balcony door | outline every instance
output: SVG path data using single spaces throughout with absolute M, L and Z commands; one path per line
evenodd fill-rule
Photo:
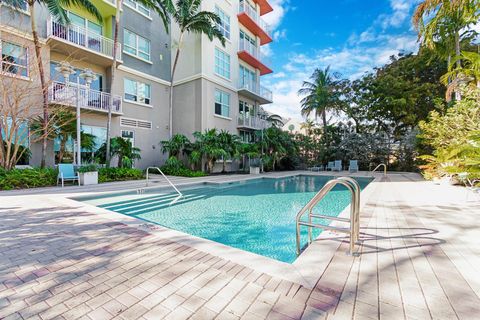
M 258 91 L 257 78 L 255 71 L 250 70 L 242 65 L 240 65 L 239 68 L 239 75 L 240 87 L 248 90 L 253 92 L 257 92 Z
M 103 51 L 102 50 L 102 35 L 103 33 L 102 26 L 87 19 L 78 15 L 68 11 L 67 13 L 70 20 L 72 26 L 69 31 L 69 40 L 81 46 L 87 47 L 92 50 L 99 52 Z

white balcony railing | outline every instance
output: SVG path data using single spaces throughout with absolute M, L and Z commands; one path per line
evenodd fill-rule
M 262 86 L 257 82 L 241 79 L 240 78 L 239 85 L 239 89 L 242 89 L 247 90 L 254 93 L 259 96 L 269 101 L 272 101 L 273 97 L 272 91 L 271 91 L 265 87 Z
M 242 114 L 238 116 L 237 121 L 238 126 L 241 127 L 251 128 L 253 129 L 260 130 L 268 128 L 268 121 L 260 118 L 261 117 L 256 116 L 252 116 L 248 114 Z
M 269 60 L 266 55 L 262 53 L 260 48 L 245 39 L 240 39 L 239 42 L 239 51 L 246 51 L 256 59 L 265 65 L 269 65 Z
M 68 25 L 64 25 L 49 18 L 47 22 L 47 36 L 56 38 L 76 45 L 109 57 L 113 58 L 114 41 L 111 39 L 95 33 L 91 32 L 86 29 L 72 24 Z M 117 60 L 121 60 L 121 46 L 119 43 L 117 51 Z
M 239 5 L 239 13 L 245 13 L 263 30 L 271 37 L 270 26 L 262 19 L 257 11 L 244 1 L 241 1 Z
M 78 94 L 78 102 L 81 108 L 104 112 L 108 112 L 111 104 L 113 113 L 122 113 L 122 100 L 120 96 L 96 90 L 90 89 L 84 86 L 80 86 Z M 77 85 L 72 83 L 67 84 L 59 82 L 53 82 L 49 88 L 49 102 L 63 105 L 76 106 L 77 92 Z

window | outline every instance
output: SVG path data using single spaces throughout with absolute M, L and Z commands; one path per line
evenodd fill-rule
M 215 90 L 215 114 L 220 115 L 225 117 L 229 117 L 230 113 L 229 111 L 230 109 L 230 96 L 229 94 L 219 90 Z
M 148 61 L 151 61 L 150 52 L 150 41 L 124 28 L 124 52 L 128 53 L 135 56 Z
M 126 140 L 129 141 L 130 141 L 131 145 L 134 146 L 134 131 L 126 130 L 122 130 L 121 133 L 121 137 Z
M 226 39 L 230 39 L 230 16 L 226 14 L 223 10 L 216 6 L 215 9 L 215 13 L 220 17 L 220 21 L 217 25 L 217 27 L 222 34 Z
M 256 57 L 257 55 L 258 50 L 257 46 L 257 42 L 255 38 L 251 37 L 243 31 L 240 31 L 240 49 L 248 52 L 252 55 Z
M 52 81 L 60 83 L 65 83 L 65 79 L 63 75 L 59 73 L 56 69 L 58 66 L 58 62 L 50 62 L 50 76 Z M 78 76 L 85 70 L 74 67 L 75 73 L 70 75 L 68 81 L 72 83 L 76 84 L 78 79 L 81 86 L 86 86 L 86 80 Z M 97 78 L 91 82 L 89 88 L 93 90 L 103 91 L 103 76 L 100 74 L 96 74 Z M 61 88 L 63 87 L 58 87 Z
M 140 82 L 132 80 L 125 78 L 124 83 L 125 100 L 137 102 L 144 104 L 150 105 L 151 101 L 151 94 L 150 85 Z
M 9 6 L 16 10 L 19 10 L 23 11 L 28 12 L 28 6 L 26 0 L 19 0 L 14 4 L 11 5 L 7 4 L 3 4 Z M 2 5 L 2 1 L 0 1 L 0 6 Z
M 249 117 L 254 115 L 254 106 L 244 101 L 240 100 L 239 101 L 239 113 L 241 117 L 245 118 L 249 118 Z
M 230 79 L 230 57 L 228 54 L 221 50 L 217 48 L 215 48 L 215 73 L 219 75 L 228 79 Z
M 140 3 L 139 3 L 135 0 L 125 0 L 125 5 L 126 5 L 131 8 L 148 17 L 150 17 L 151 12 L 149 8 Z
M 243 143 L 254 143 L 255 141 L 255 136 L 254 132 L 249 131 L 245 131 L 241 130 L 239 131 L 240 139 Z
M 239 68 L 239 82 L 240 86 L 254 92 L 258 92 L 257 77 L 255 72 L 250 70 L 242 65 L 240 65 Z
M 13 74 L 26 77 L 28 76 L 28 52 L 27 48 L 21 46 L 16 44 L 4 41 L 0 43 L 0 49 L 2 58 L 0 62 L 2 71 Z

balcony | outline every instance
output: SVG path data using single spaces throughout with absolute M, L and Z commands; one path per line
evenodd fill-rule
M 260 6 L 260 15 L 264 15 L 268 13 L 273 11 L 273 7 L 269 4 L 268 0 L 252 0 Z
M 266 57 L 260 52 L 260 49 L 244 39 L 240 39 L 239 44 L 239 50 L 238 54 L 239 58 L 255 68 L 260 70 L 260 74 L 263 75 L 268 74 L 274 72 L 270 68 L 265 65 L 263 61 L 266 61 Z
M 245 96 L 259 103 L 260 105 L 265 104 L 269 104 L 273 102 L 272 97 L 272 92 L 266 88 L 262 86 L 257 82 L 240 80 L 238 89 L 238 93 L 243 96 Z
M 268 24 L 266 23 L 252 7 L 244 2 L 241 2 L 239 6 L 239 12 L 238 16 L 239 22 L 243 25 L 254 34 L 260 38 L 260 44 L 262 45 L 267 44 L 273 41 L 270 33 Z
M 117 114 L 122 114 L 122 98 L 117 95 L 112 95 L 108 93 L 86 88 L 85 86 L 80 86 L 78 94 L 78 100 L 81 108 L 99 112 L 108 113 L 110 104 L 112 107 L 112 113 Z M 49 88 L 49 102 L 53 104 L 76 107 L 77 91 L 77 84 L 67 84 L 59 82 L 53 82 Z
M 268 128 L 268 121 L 264 120 L 257 116 L 253 116 L 246 114 L 240 114 L 237 119 L 237 127 L 243 129 L 260 130 Z
M 84 28 L 73 25 L 64 25 L 49 18 L 47 22 L 47 40 L 52 50 L 66 53 L 74 59 L 93 62 L 98 65 L 106 67 L 112 65 L 114 41 L 112 39 L 90 32 Z M 119 43 L 117 51 L 117 61 L 121 62 L 121 46 Z

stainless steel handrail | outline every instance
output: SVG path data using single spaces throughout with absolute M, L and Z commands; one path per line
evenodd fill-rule
M 384 175 L 386 178 L 387 174 L 387 168 L 386 164 L 382 163 L 380 164 L 371 171 L 370 173 L 373 177 L 373 173 L 379 169 L 379 168 L 383 166 L 384 168 Z
M 148 167 L 146 173 L 146 185 L 148 188 L 149 180 L 149 170 L 151 169 L 155 169 L 160 172 L 160 173 L 166 180 L 175 190 L 179 195 L 179 196 L 183 196 L 183 195 L 177 188 L 170 180 L 161 170 L 160 168 L 156 167 Z
M 359 225 L 360 195 L 360 186 L 354 179 L 347 177 L 341 177 L 328 181 L 316 195 L 297 213 L 296 220 L 296 236 L 297 254 L 301 254 L 300 233 L 300 226 L 308 226 L 308 244 L 312 243 L 312 228 L 329 229 L 350 234 L 350 254 L 353 254 L 355 244 L 359 239 Z M 324 215 L 313 214 L 312 210 L 335 186 L 340 184 L 344 186 L 351 192 L 350 219 L 344 218 L 332 217 Z M 346 229 L 322 224 L 316 224 L 312 222 L 312 218 L 321 218 L 350 223 L 350 228 Z M 308 211 L 308 222 L 301 221 L 302 216 Z

